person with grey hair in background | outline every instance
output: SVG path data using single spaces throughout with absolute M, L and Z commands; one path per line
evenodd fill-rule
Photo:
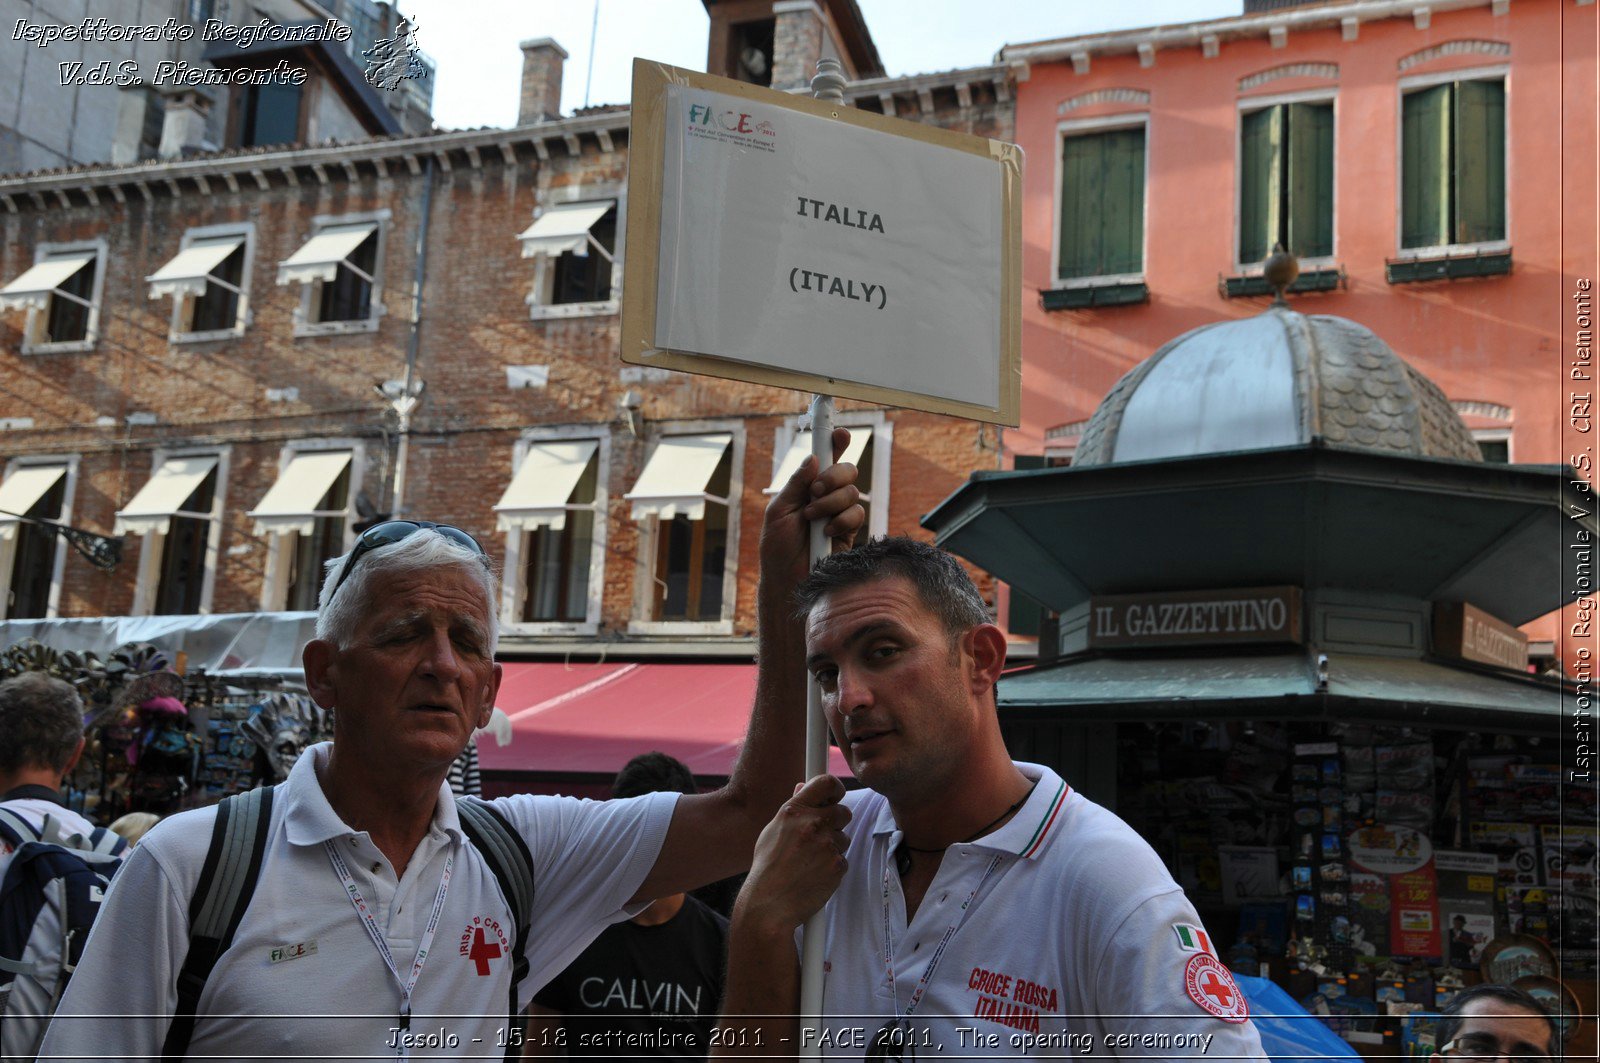
M 800 774 L 804 724 L 803 639 L 791 614 L 762 625 L 755 705 L 746 742 L 726 786 L 708 794 L 661 793 L 602 802 L 523 794 L 473 806 L 474 822 L 493 815 L 506 831 L 495 853 L 522 854 L 534 880 L 530 922 L 521 925 L 492 864 L 468 838 L 446 775 L 475 730 L 488 724 L 502 675 L 495 656 L 499 599 L 493 564 L 476 540 L 456 527 L 397 519 L 364 530 L 349 553 L 329 563 L 315 633 L 303 654 L 308 692 L 333 715 L 334 740 L 308 748 L 273 795 L 254 894 L 189 1010 L 178 1008 L 195 896 L 217 812 L 210 808 L 167 817 L 130 853 L 41 1049 L 53 1059 L 172 1056 L 314 1058 L 438 1055 L 455 1058 L 505 1050 L 516 1031 L 507 1021 L 608 924 L 635 914 L 648 902 L 743 871 L 760 828 L 790 793 Z M 809 458 L 767 506 L 760 547 L 762 600 L 787 601 L 806 571 L 809 521 L 822 520 L 828 535 L 849 542 L 864 521 L 850 463 L 819 470 Z M 833 435 L 835 456 L 848 444 L 848 431 Z
M 95 826 L 83 816 L 67 808 L 60 791 L 65 778 L 76 767 L 85 746 L 82 701 L 71 684 L 41 672 L 26 672 L 0 683 L 0 809 L 19 817 L 35 830 L 49 838 L 87 837 Z M 0 878 L 13 850 L 0 836 Z
M 88 884 L 100 889 L 115 867 L 116 840 L 107 842 L 90 821 L 65 806 L 60 790 L 84 750 L 83 705 L 71 684 L 41 672 L 27 672 L 0 683 L 0 887 L 0 1058 L 33 1060 L 61 987 L 71 977 L 73 962 L 96 905 Z M 84 862 L 103 858 L 85 849 L 98 849 L 106 861 L 96 869 Z

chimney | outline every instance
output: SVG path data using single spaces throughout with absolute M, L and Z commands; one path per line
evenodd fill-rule
M 118 117 L 111 152 L 112 164 L 124 165 L 139 161 L 144 152 L 146 127 L 153 109 L 155 114 L 160 114 L 160 103 L 155 91 L 144 81 L 136 81 L 121 87 L 118 102 Z
M 183 88 L 176 91 L 163 93 L 165 106 L 158 155 L 162 159 L 180 158 L 209 148 L 205 141 L 207 118 L 211 102 L 208 97 L 191 88 Z
M 563 62 L 569 55 L 557 42 L 549 38 L 524 40 L 520 45 L 524 55 L 518 124 L 527 125 L 559 118 L 563 68 Z
M 779 0 L 771 6 L 776 19 L 772 63 L 771 88 L 789 91 L 801 91 L 807 88 L 815 71 L 817 60 L 827 54 L 835 54 L 825 43 L 826 34 L 822 11 L 816 0 Z

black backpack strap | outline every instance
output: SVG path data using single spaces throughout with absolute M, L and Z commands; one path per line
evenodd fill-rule
M 509 1020 L 514 1024 L 519 1020 L 518 987 L 530 969 L 525 953 L 532 917 L 535 888 L 531 854 L 522 838 L 500 812 L 484 801 L 463 797 L 456 800 L 457 812 L 465 834 L 488 864 L 512 909 L 515 931 L 508 1009 Z
M 257 884 L 270 828 L 273 786 L 267 786 L 227 798 L 219 804 L 209 848 L 189 907 L 190 929 L 189 948 L 177 981 L 178 1001 L 162 1051 L 165 1060 L 180 1060 L 186 1055 L 204 986 L 218 959 L 230 945 Z

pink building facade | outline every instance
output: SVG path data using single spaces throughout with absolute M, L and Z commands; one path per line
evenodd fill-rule
M 1596 4 L 1568 0 L 1447 0 L 1427 5 L 1360 0 L 1279 8 L 1228 19 L 1010 46 L 1001 55 L 1019 75 L 1015 129 L 1028 158 L 1024 179 L 1023 423 L 1005 439 L 1012 464 L 1069 461 L 1082 424 L 1121 376 L 1168 340 L 1206 322 L 1258 314 L 1270 300 L 1258 275 L 1264 250 L 1280 240 L 1301 258 L 1301 289 L 1289 296 L 1297 311 L 1345 316 L 1369 327 L 1446 392 L 1491 460 L 1531 463 L 1571 462 L 1587 437 L 1568 379 L 1576 343 L 1574 300 L 1596 269 Z M 1533 637 L 1551 639 L 1555 625 L 1545 621 Z

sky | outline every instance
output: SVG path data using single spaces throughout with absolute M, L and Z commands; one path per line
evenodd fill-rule
M 531 38 L 551 37 L 569 53 L 564 72 L 562 114 L 586 104 L 629 103 L 632 58 L 638 56 L 689 69 L 705 69 L 708 18 L 701 0 L 401 0 L 398 8 L 416 22 L 419 46 L 437 62 L 433 114 L 441 128 L 508 127 L 516 123 L 522 56 L 518 43 Z M 1111 30 L 1238 15 L 1240 0 L 857 0 L 888 75 L 897 76 L 989 65 L 1001 46 Z

